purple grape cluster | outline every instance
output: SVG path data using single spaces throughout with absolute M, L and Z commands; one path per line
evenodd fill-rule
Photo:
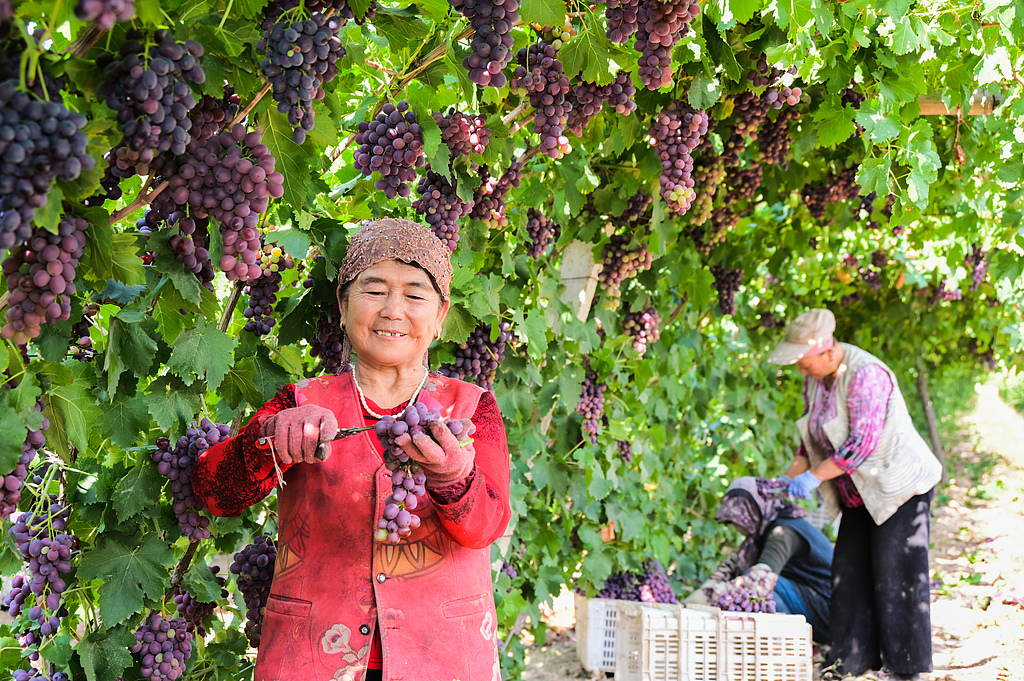
M 56 235 L 43 227 L 35 228 L 24 247 L 12 248 L 1 267 L 7 284 L 8 296 L 5 317 L 7 323 L 0 330 L 0 336 L 20 344 L 38 336 L 44 323 L 52 324 L 70 317 L 71 296 L 76 292 L 75 279 L 86 241 L 87 220 L 71 215 L 65 215 L 59 222 Z
M 724 242 L 728 231 L 738 224 L 740 216 L 732 211 L 728 206 L 721 206 L 714 209 L 711 214 L 710 221 L 703 230 L 696 228 L 689 233 L 694 240 L 696 252 L 706 256 L 719 244 Z
M 711 270 L 714 280 L 713 284 L 718 293 L 719 299 L 719 309 L 725 315 L 734 316 L 736 312 L 735 296 L 743 281 L 743 270 L 739 268 L 732 269 L 721 266 L 711 266 Z
M 972 244 L 972 251 L 965 259 L 965 265 L 971 272 L 972 282 L 968 290 L 972 292 L 977 291 L 980 286 L 985 280 L 988 272 L 989 264 L 985 259 L 986 251 L 982 250 L 977 244 Z
M 864 93 L 857 91 L 855 87 L 856 83 L 851 81 L 851 82 L 841 93 L 841 103 L 845 106 L 850 106 L 858 111 L 862 103 L 866 100 L 866 96 Z
M 263 13 L 266 17 L 275 19 L 279 17 L 285 12 L 292 10 L 302 5 L 308 13 L 319 12 L 325 14 L 332 12 L 343 19 L 353 20 L 361 26 L 374 16 L 378 7 L 376 0 L 371 0 L 365 14 L 361 17 L 356 17 L 347 0 L 270 0 Z
M 724 161 L 718 155 L 701 159 L 695 162 L 692 178 L 694 182 L 695 194 L 689 213 L 691 227 L 699 227 L 706 223 L 712 214 L 715 197 L 726 176 Z
M 767 119 L 770 106 L 764 98 L 750 91 L 744 91 L 733 97 L 733 110 L 736 117 L 732 132 L 724 145 L 723 157 L 726 167 L 734 167 L 740 164 L 740 157 L 746 147 L 746 138 L 756 142 L 763 124 Z
M 653 197 L 642 190 L 638 190 L 636 194 L 629 198 L 625 210 L 618 217 L 621 224 L 628 225 L 637 225 L 646 217 L 647 211 L 653 202 Z
M 517 158 L 497 180 L 491 177 L 486 167 L 479 167 L 480 184 L 475 193 L 473 201 L 474 205 L 470 215 L 473 219 L 482 221 L 491 226 L 498 226 L 503 227 L 509 225 L 506 216 L 506 199 L 509 191 L 514 187 L 519 189 L 523 175 L 524 163 Z
M 278 111 L 287 115 L 289 125 L 293 127 L 293 142 L 301 145 L 315 125 L 315 115 L 312 107 L 314 100 L 322 100 L 325 94 L 323 83 L 332 81 L 338 74 L 336 62 L 346 54 L 339 37 L 341 18 L 329 17 L 320 11 L 313 11 L 306 20 L 293 19 L 294 11 L 287 11 L 275 19 L 268 18 L 264 21 L 262 38 L 257 44 L 257 49 L 265 51 L 265 57 L 261 65 L 262 73 L 272 85 L 272 96 L 278 104 Z
M 398 544 L 420 525 L 420 519 L 414 512 L 426 494 L 426 476 L 395 441 L 401 435 L 429 434 L 428 422 L 439 420 L 441 416 L 439 410 L 428 408 L 422 401 L 408 406 L 398 417 L 386 415 L 375 425 L 375 431 L 384 450 L 384 464 L 391 472 L 392 492 L 386 499 L 382 518 L 378 520 L 374 535 L 376 541 L 391 544 Z M 448 419 L 446 424 L 452 434 L 459 437 L 463 432 L 463 423 L 456 419 Z
M 178 613 L 193 625 L 200 637 L 205 637 L 207 633 L 203 625 L 204 620 L 212 616 L 217 607 L 217 602 L 200 602 L 185 590 L 179 587 L 174 591 L 174 602 Z M 210 566 L 210 570 L 221 587 L 221 599 L 227 599 L 229 594 L 225 587 L 225 578 L 219 575 L 220 566 Z
M 54 180 L 73 181 L 85 170 L 95 168 L 95 161 L 87 152 L 88 138 L 83 129 L 87 121 L 84 115 L 69 112 L 61 102 L 18 90 L 20 79 L 16 77 L 4 80 L 0 77 L 0 251 L 11 248 L 29 239 L 36 210 L 47 203 L 50 188 Z M 58 90 L 50 89 L 51 96 L 56 96 Z
M 564 75 L 562 62 L 557 58 L 557 52 L 553 46 L 542 40 L 532 45 L 520 49 L 515 56 L 519 65 L 514 70 L 510 85 L 513 90 L 522 90 L 527 94 L 534 113 L 533 130 L 540 138 L 540 152 L 556 160 L 569 151 L 568 139 L 564 134 L 569 113 L 573 103 L 567 98 L 570 88 L 569 79 Z
M 258 263 L 262 273 L 257 279 L 248 281 L 244 290 L 249 297 L 243 316 L 247 319 L 244 329 L 258 336 L 267 335 L 276 324 L 276 320 L 272 317 L 273 307 L 277 300 L 276 295 L 282 283 L 282 272 L 294 267 L 294 260 L 275 245 L 268 244 L 263 246 Z
M 619 440 L 617 443 L 617 447 L 620 458 L 627 463 L 631 463 L 633 456 L 633 446 L 631 441 L 627 440 Z
M 215 424 L 204 417 L 200 422 L 187 429 L 186 434 L 181 437 L 173 449 L 168 438 L 158 438 L 156 442 L 157 448 L 152 457 L 160 474 L 170 480 L 173 500 L 172 508 L 178 520 L 182 536 L 193 542 L 210 537 L 209 525 L 211 520 L 200 513 L 202 505 L 194 493 L 191 481 L 191 472 L 199 456 L 209 448 L 227 437 L 230 432 L 230 425 Z
M 695 197 L 692 174 L 694 163 L 691 153 L 707 130 L 709 116 L 702 110 L 696 111 L 681 102 L 674 102 L 657 115 L 649 133 L 651 143 L 658 152 L 662 168 L 660 176 L 661 195 L 670 209 L 680 216 L 686 213 Z
M 492 342 L 491 338 L 491 325 L 487 323 L 478 325 L 463 344 L 455 351 L 455 362 L 451 364 L 442 364 L 439 369 L 442 375 L 471 381 L 488 390 L 492 390 L 498 367 L 504 358 L 507 345 L 511 338 L 510 323 L 503 321 L 499 323 L 498 337 Z
M 48 676 L 41 670 L 34 667 L 29 670 L 16 669 L 13 673 L 13 681 L 70 681 L 69 674 L 62 672 L 55 672 L 52 676 Z
M 785 105 L 794 106 L 800 102 L 803 93 L 802 88 L 778 85 L 773 85 L 767 89 L 763 96 L 765 102 L 776 110 L 780 109 Z
M 962 291 L 958 288 L 952 288 L 949 280 L 943 278 L 935 288 L 934 292 L 930 300 L 930 305 L 933 306 L 940 300 L 946 302 L 962 300 Z
M 633 338 L 632 344 L 640 359 L 644 356 L 648 344 L 656 342 L 660 336 L 659 328 L 662 318 L 654 308 L 649 307 L 642 310 L 627 313 L 623 321 L 623 331 Z
M 671 58 L 673 48 L 686 33 L 689 25 L 700 13 L 700 6 L 697 0 L 644 0 L 637 15 L 638 28 L 633 49 L 641 53 L 638 61 L 641 81 L 650 91 L 655 91 L 671 83 L 673 74 Z
M 734 169 L 727 174 L 727 181 L 731 186 L 725 202 L 729 204 L 736 200 L 750 201 L 755 197 L 763 179 L 763 169 L 759 164 L 753 163 L 750 167 L 742 169 Z
M 317 331 L 310 343 L 310 355 L 319 358 L 321 371 L 326 374 L 339 374 L 344 370 L 342 354 L 343 350 L 343 333 L 341 329 L 340 312 L 337 305 L 333 305 L 331 310 L 320 315 L 317 324 Z
M 566 127 L 577 136 L 581 136 L 592 117 L 601 112 L 606 102 L 619 113 L 627 116 L 637 108 L 633 100 L 636 90 L 628 73 L 620 71 L 612 83 L 602 86 L 588 82 L 581 82 L 570 88 L 568 99 L 571 106 L 566 121 Z
M 117 56 L 105 52 L 95 62 L 104 72 L 104 80 L 95 90 L 117 114 L 123 137 L 112 157 L 116 161 L 112 171 L 116 177 L 125 178 L 135 174 L 150 175 L 150 166 L 159 154 L 169 151 L 174 155 L 184 154 L 192 138 L 190 132 L 193 123 L 187 114 L 197 104 L 188 81 L 198 84 L 205 82 L 205 75 L 199 60 L 205 50 L 194 40 L 179 44 L 168 31 L 161 29 L 149 36 L 134 30 L 130 31 Z
M 599 277 L 599 282 L 608 295 L 617 299 L 621 294 L 621 284 L 626 280 L 651 267 L 653 260 L 653 256 L 649 251 L 646 244 L 641 244 L 637 249 L 630 249 L 631 236 L 623 234 L 613 234 L 603 250 L 601 259 L 602 267 Z
M 627 43 L 629 39 L 639 28 L 639 16 L 641 0 L 607 0 L 606 4 L 605 15 L 608 25 L 606 36 L 612 42 L 622 44 Z
M 527 245 L 527 256 L 533 259 L 538 259 L 545 254 L 552 242 L 557 239 L 561 228 L 540 211 L 532 207 L 527 210 L 527 219 L 526 230 L 529 241 Z
M 818 220 L 824 218 L 827 205 L 838 202 L 851 200 L 860 196 L 860 187 L 856 181 L 858 166 L 855 165 L 838 173 L 830 173 L 821 184 L 807 185 L 803 188 L 802 199 L 812 217 Z
M 657 561 L 649 560 L 644 563 L 643 573 L 636 573 L 625 571 L 613 572 L 605 582 L 602 589 L 597 593 L 597 598 L 601 598 L 642 602 L 652 602 L 678 604 L 678 599 L 670 585 L 668 577 L 664 569 Z
M 239 107 L 240 99 L 231 85 L 225 85 L 223 98 L 214 98 L 205 94 L 190 111 L 189 116 L 192 122 L 190 133 L 193 138 L 202 142 L 207 140 L 219 133 L 231 122 L 237 113 Z
M 604 394 L 608 387 L 606 383 L 599 383 L 596 372 L 588 370 L 585 375 L 580 398 L 576 406 L 576 410 L 583 418 L 582 427 L 592 444 L 596 446 L 598 439 L 598 434 L 604 412 Z
M 261 535 L 234 555 L 229 571 L 236 576 L 236 583 L 246 605 L 246 617 L 245 634 L 251 646 L 259 648 L 265 611 L 275 570 L 277 551 L 275 540 L 268 535 Z
M 769 64 L 767 60 L 767 55 L 763 53 L 760 56 L 750 55 L 750 60 L 754 63 L 747 76 L 750 81 L 755 88 L 765 87 L 776 80 L 782 75 L 782 71 Z
M 789 137 L 790 124 L 800 119 L 800 112 L 794 108 L 788 108 L 779 113 L 775 121 L 767 120 L 759 136 L 760 159 L 764 162 L 778 165 L 788 171 L 788 157 L 791 141 Z
M 209 218 L 193 218 L 183 211 L 176 211 L 167 218 L 168 226 L 177 227 L 178 233 L 170 237 L 168 244 L 173 250 L 175 259 L 195 274 L 200 283 L 210 291 L 214 290 L 213 281 L 215 277 L 214 268 L 208 248 L 209 244 L 209 235 L 208 230 Z
M 445 115 L 434 112 L 433 117 L 441 130 L 442 142 L 449 147 L 451 160 L 461 156 L 468 157 L 472 154 L 481 154 L 485 151 L 491 136 L 491 132 L 486 126 L 486 116 L 480 115 L 466 115 L 457 111 Z
M 191 657 L 193 636 L 191 623 L 181 617 L 168 620 L 159 613 L 152 613 L 140 626 L 135 634 L 136 643 L 128 649 L 139 657 L 141 676 L 152 681 L 174 681 L 184 673 L 186 662 Z
M 387 102 L 373 121 L 359 122 L 355 143 L 359 146 L 354 153 L 355 166 L 367 177 L 376 172 L 380 177 L 375 184 L 376 189 L 384 192 L 389 200 L 400 196 L 407 197 L 411 193 L 407 183 L 415 180 L 417 176 L 416 168 L 424 166 L 423 139 L 421 127 L 416 121 L 416 114 L 410 110 L 408 101 L 402 100 L 396 105 Z
M 71 555 L 79 546 L 79 539 L 67 532 L 70 509 L 58 502 L 55 495 L 41 498 L 36 512 L 22 513 L 13 523 L 9 531 L 14 537 L 16 547 L 28 566 L 30 576 L 16 575 L 12 581 L 12 589 L 3 602 L 14 618 L 24 611 L 40 628 L 24 643 L 39 642 L 39 637 L 46 638 L 56 634 L 60 625 L 61 597 L 67 586 L 64 576 L 71 571 Z
M 502 71 L 511 62 L 514 40 L 510 32 L 519 19 L 520 0 L 448 0 L 452 7 L 468 19 L 473 30 L 470 47 L 471 52 L 463 61 L 463 67 L 467 70 L 470 81 L 483 88 L 489 87 L 503 88 L 508 80 Z
M 75 6 L 74 11 L 77 18 L 82 21 L 92 21 L 101 30 L 109 30 L 119 21 L 131 21 L 135 16 L 135 0 L 78 0 Z
M 757 613 L 776 613 L 776 603 L 774 595 L 770 593 L 766 596 L 760 595 L 756 590 L 747 588 L 732 588 L 721 593 L 713 605 L 727 611 Z
M 458 221 L 470 213 L 475 205 L 472 200 L 466 201 L 458 196 L 456 187 L 444 176 L 433 172 L 428 165 L 426 174 L 418 181 L 417 192 L 421 197 L 413 202 L 413 209 L 421 215 L 434 233 L 453 253 L 457 247 L 459 239 L 459 228 Z
M 28 466 L 35 460 L 38 451 L 44 447 L 46 442 L 45 430 L 49 428 L 49 421 L 44 417 L 41 430 L 35 431 L 26 429 L 26 436 L 22 446 L 22 453 L 15 467 L 2 477 L 0 488 L 0 519 L 5 519 L 15 512 L 17 505 L 21 499 L 21 494 L 28 471 Z M 36 402 L 36 408 L 39 412 L 43 410 L 42 403 Z

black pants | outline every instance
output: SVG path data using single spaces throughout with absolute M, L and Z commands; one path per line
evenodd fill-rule
M 367 670 L 364 681 L 382 681 L 382 670 Z
M 876 525 L 865 508 L 844 509 L 832 565 L 831 631 L 833 644 L 826 662 L 845 674 L 855 675 L 884 666 L 892 673 L 909 674 L 932 671 L 932 650 L 930 617 L 929 542 L 929 510 L 933 490 L 906 501 L 883 525 Z

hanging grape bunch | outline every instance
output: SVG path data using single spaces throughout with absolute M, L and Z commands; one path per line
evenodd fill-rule
M 442 364 L 439 370 L 442 375 L 472 381 L 485 389 L 493 391 L 493 385 L 498 367 L 503 360 L 507 344 L 511 340 L 510 323 L 502 321 L 498 327 L 498 334 L 495 340 L 491 340 L 491 324 L 487 323 L 478 325 L 463 344 L 455 351 L 455 364 Z
M 444 115 L 434 112 L 433 117 L 441 130 L 442 142 L 449 148 L 452 161 L 460 156 L 468 157 L 472 154 L 481 154 L 485 151 L 491 136 L 491 132 L 486 126 L 486 117 L 482 115 L 466 115 L 457 111 Z
M 13 673 L 13 681 L 70 681 L 68 674 L 63 672 L 56 672 L 51 676 L 46 676 L 41 669 L 34 668 L 30 670 L 15 669 Z
M 557 239 L 560 227 L 541 212 L 532 207 L 527 210 L 527 219 L 526 230 L 529 241 L 527 245 L 527 256 L 533 259 L 537 259 L 544 255 L 551 243 Z
M 434 234 L 454 253 L 459 240 L 459 228 L 458 221 L 470 213 L 474 205 L 472 200 L 466 201 L 460 198 L 457 193 L 457 188 L 442 175 L 433 172 L 428 165 L 426 174 L 418 181 L 417 192 L 421 197 L 413 202 L 413 209 L 421 215 Z
M 555 27 L 548 25 L 542 26 L 538 23 L 534 23 L 532 26 L 539 34 L 542 40 L 552 45 L 556 51 L 560 49 L 564 43 L 577 35 L 578 31 L 571 23 L 568 19 L 563 26 Z
M 36 99 L 43 93 L 19 91 L 20 78 L 0 79 L 0 113 L 6 133 L 0 135 L 0 252 L 27 241 L 32 234 L 32 223 L 37 209 L 46 205 L 54 179 L 70 182 L 78 178 L 82 171 L 94 168 L 96 163 L 87 152 L 88 138 L 83 129 L 87 121 L 84 115 L 69 112 L 59 100 Z M 46 84 L 46 91 L 55 95 L 59 90 L 58 84 L 48 77 L 41 80 Z
M 203 625 L 204 621 L 213 615 L 217 607 L 217 602 L 200 602 L 187 591 L 180 587 L 176 587 L 173 592 L 173 599 L 178 613 L 194 626 L 200 637 L 205 637 L 207 632 Z M 227 599 L 229 594 L 225 587 L 225 578 L 219 575 L 220 567 L 215 565 L 209 567 L 216 581 L 221 588 L 221 599 Z
M 989 266 L 989 264 L 985 259 L 986 251 L 982 250 L 977 244 L 972 244 L 971 252 L 965 259 L 965 266 L 971 271 L 972 282 L 968 290 L 972 292 L 977 291 L 980 286 L 985 280 Z
M 602 267 L 599 277 L 599 283 L 611 298 L 616 299 L 621 295 L 621 284 L 626 280 L 651 267 L 653 260 L 653 256 L 648 250 L 647 245 L 642 243 L 635 249 L 629 249 L 631 236 L 622 234 L 613 234 L 604 248 L 601 259 Z
M 168 620 L 159 613 L 152 613 L 143 623 L 135 633 L 136 643 L 128 649 L 139 657 L 141 676 L 152 681 L 174 681 L 184 673 L 187 660 L 191 658 L 193 637 L 191 623 L 181 617 Z
M 788 170 L 788 157 L 791 141 L 789 135 L 790 124 L 800 119 L 800 112 L 794 108 L 788 108 L 779 113 L 774 121 L 766 121 L 759 136 L 760 159 L 764 162 L 778 165 L 784 170 Z
M 15 545 L 28 567 L 28 575 L 16 575 L 12 581 L 12 591 L 4 598 L 4 605 L 9 608 L 12 617 L 16 617 L 23 611 L 39 630 L 31 632 L 24 642 L 40 642 L 39 637 L 46 639 L 56 634 L 60 627 L 61 597 L 67 587 L 64 576 L 71 572 L 71 552 L 79 547 L 79 539 L 67 532 L 70 509 L 58 502 L 54 494 L 39 498 L 32 512 L 22 513 L 11 525 L 9 532 L 14 538 Z
M 607 389 L 607 383 L 598 383 L 596 371 L 587 370 L 580 397 L 575 411 L 583 417 L 582 428 L 592 445 L 596 445 L 598 440 L 598 434 L 604 410 L 604 394 Z
M 276 294 L 280 289 L 282 281 L 282 272 L 294 268 L 294 260 L 275 244 L 265 244 L 261 250 L 258 263 L 261 268 L 261 275 L 254 280 L 248 281 L 243 292 L 249 295 L 247 306 L 242 315 L 247 319 L 244 329 L 258 336 L 268 335 L 277 322 L 272 316 L 273 307 L 277 300 Z
M 204 287 L 211 291 L 215 290 L 213 283 L 215 274 L 211 257 L 208 250 L 209 242 L 209 235 L 208 230 L 209 218 L 194 218 L 188 215 L 183 211 L 176 211 L 167 218 L 167 225 L 178 227 L 178 233 L 170 237 L 168 244 L 174 252 L 174 257 L 193 273 Z M 148 215 L 155 211 L 147 211 Z
M 647 211 L 653 202 L 653 197 L 642 190 L 638 190 L 638 192 L 628 199 L 626 207 L 622 214 L 618 216 L 621 224 L 636 226 L 647 218 Z
M 750 201 L 755 197 L 763 179 L 763 170 L 759 164 L 754 163 L 748 168 L 734 170 L 728 173 L 727 180 L 731 186 L 725 202 L 730 205 L 733 201 L 740 200 Z
M 94 360 L 98 354 L 94 347 L 90 334 L 94 323 L 94 317 L 99 311 L 99 306 L 95 304 L 89 304 L 84 308 L 82 319 L 71 326 L 71 342 L 68 353 L 78 361 L 90 362 Z
M 407 197 L 411 193 L 407 183 L 415 180 L 417 176 L 416 168 L 424 166 L 423 139 L 421 127 L 416 121 L 416 114 L 409 109 L 409 102 L 402 100 L 396 105 L 387 102 L 373 121 L 359 123 L 355 143 L 360 146 L 354 153 L 355 166 L 366 176 L 376 173 L 380 175 L 374 186 L 390 199 L 400 196 Z
M 156 450 L 153 454 L 153 461 L 157 463 L 158 472 L 171 481 L 172 499 L 172 509 L 178 521 L 182 536 L 194 541 L 210 538 L 209 524 L 211 519 L 201 514 L 202 506 L 194 493 L 191 481 L 191 473 L 197 460 L 202 453 L 228 436 L 231 427 L 224 424 L 214 424 L 204 417 L 200 422 L 187 429 L 186 434 L 181 437 L 173 448 L 168 438 L 158 438 L 156 442 Z
M 192 137 L 202 142 L 209 139 L 223 130 L 233 119 L 238 111 L 240 99 L 231 85 L 225 85 L 223 98 L 214 98 L 208 95 L 203 95 L 196 105 L 189 113 L 192 124 L 190 131 Z
M 87 220 L 71 215 L 65 215 L 58 224 L 56 235 L 43 227 L 37 227 L 24 247 L 12 248 L 2 265 L 2 271 L 6 280 L 8 293 L 5 325 L 0 330 L 0 336 L 20 344 L 38 336 L 44 323 L 51 324 L 70 318 L 71 298 L 76 292 L 75 277 L 86 242 Z
M 581 136 L 583 130 L 592 118 L 603 110 L 604 104 L 608 103 L 618 113 L 628 115 L 637 108 L 633 100 L 636 90 L 628 73 L 620 72 L 612 83 L 602 86 L 587 82 L 582 82 L 570 88 L 568 99 L 571 106 L 565 126 L 577 136 Z
M 276 19 L 284 13 L 297 7 L 303 5 L 309 13 L 319 12 L 324 14 L 335 13 L 332 15 L 348 20 L 353 20 L 361 26 L 374 16 L 378 7 L 376 0 L 371 0 L 363 16 L 356 17 L 352 8 L 347 0 L 303 0 L 270 0 L 264 11 L 265 16 L 272 19 Z
M 703 110 L 695 111 L 687 105 L 676 102 L 668 106 L 657 115 L 649 133 L 651 145 L 657 149 L 661 162 L 662 170 L 659 178 L 662 196 L 671 210 L 681 216 L 686 213 L 695 197 L 694 182 L 691 176 L 694 162 L 691 153 L 707 130 L 708 116 Z
M 732 131 L 724 146 L 723 157 L 726 167 L 734 167 L 740 164 L 740 157 L 746 148 L 746 137 L 753 141 L 757 141 L 761 127 L 767 118 L 770 106 L 762 97 L 750 91 L 745 91 L 733 96 L 733 109 L 735 120 Z
M 246 617 L 245 634 L 252 647 L 259 648 L 266 606 L 276 566 L 277 549 L 275 541 L 268 535 L 261 535 L 239 552 L 234 554 L 229 571 L 236 576 L 236 583 L 246 605 Z
M 135 16 L 135 0 L 78 0 L 73 11 L 80 21 L 91 21 L 95 23 L 96 27 L 104 31 L 110 30 L 119 21 L 131 21 Z
M 632 35 L 638 30 L 639 21 L 638 17 L 641 0 L 607 0 L 606 4 L 605 15 L 608 25 L 606 36 L 612 42 L 622 44 L 627 43 Z
M 479 168 L 480 184 L 474 195 L 473 206 L 470 216 L 491 226 L 498 226 L 503 227 L 508 225 L 508 221 L 505 215 L 506 211 L 506 199 L 509 191 L 514 187 L 519 189 L 523 175 L 524 163 L 516 158 L 500 178 L 495 179 L 490 176 L 488 169 L 484 166 Z
M 542 40 L 526 48 L 521 48 L 516 55 L 518 65 L 509 84 L 513 91 L 521 90 L 526 94 L 535 113 L 533 130 L 540 138 L 540 152 L 554 159 L 559 158 L 570 150 L 567 137 L 563 134 L 572 104 L 566 97 L 570 88 L 570 81 L 563 73 L 563 67 L 553 46 Z
M 743 278 L 743 270 L 739 268 L 732 269 L 720 266 L 712 266 L 710 270 L 714 278 L 713 286 L 718 291 L 719 301 L 719 308 L 722 314 L 732 316 L 736 311 L 735 296 L 741 285 Z
M 716 156 L 709 158 L 703 158 L 695 163 L 692 177 L 696 192 L 689 211 L 690 223 L 693 227 L 698 227 L 704 224 L 712 215 L 714 199 L 719 187 L 723 182 L 726 176 L 726 172 L 724 162 L 721 157 Z
M 727 590 L 720 594 L 714 603 L 715 607 L 728 611 L 755 613 L 776 613 L 776 603 L 774 595 L 770 593 L 766 596 L 760 595 L 756 589 L 735 587 Z
M 257 49 L 266 51 L 261 67 L 263 74 L 272 85 L 272 95 L 278 103 L 278 111 L 287 115 L 289 125 L 293 127 L 293 142 L 301 145 L 315 125 L 313 101 L 324 99 L 323 83 L 332 81 L 338 74 L 336 62 L 346 54 L 339 37 L 341 20 L 314 10 L 306 20 L 299 19 L 298 7 L 285 11 L 275 19 L 269 18 L 264 21 L 262 38 L 257 44 Z
M 655 91 L 671 83 L 673 74 L 671 63 L 672 50 L 686 33 L 689 23 L 700 14 L 700 6 L 697 0 L 644 0 L 637 15 L 638 27 L 633 49 L 641 53 L 638 62 L 640 67 L 639 73 L 642 82 L 650 91 Z
M 659 328 L 662 318 L 654 308 L 650 307 L 638 311 L 627 313 L 623 321 L 623 331 L 633 338 L 632 345 L 640 358 L 644 356 L 648 345 L 657 341 L 660 336 Z
M 325 374 L 340 374 L 345 368 L 343 364 L 343 333 L 341 329 L 340 310 L 335 302 L 329 311 L 324 312 L 318 317 L 316 334 L 310 343 L 310 355 L 320 359 L 320 371 Z
M 628 440 L 617 440 L 617 447 L 620 458 L 627 463 L 631 463 L 633 456 L 633 444 Z
M 104 79 L 96 91 L 116 113 L 124 137 L 112 152 L 112 173 L 119 178 L 150 174 L 150 167 L 157 155 L 168 151 L 174 155 L 183 155 L 192 138 L 190 133 L 192 122 L 187 113 L 197 104 L 188 81 L 198 84 L 205 82 L 205 74 L 198 59 L 203 55 L 203 47 L 194 40 L 179 44 L 168 31 L 161 29 L 148 36 L 132 29 L 116 56 L 106 53 L 97 58 L 96 65 L 104 70 Z
M 471 53 L 463 61 L 463 67 L 467 70 L 470 81 L 481 87 L 503 88 L 508 81 L 502 70 L 512 61 L 514 40 L 511 34 L 512 27 L 519 21 L 520 0 L 448 0 L 452 7 L 468 19 L 473 30 L 470 47 Z
M 16 508 L 21 499 L 21 494 L 28 471 L 28 467 L 36 458 L 38 451 L 46 445 L 45 430 L 49 428 L 49 420 L 43 417 L 42 426 L 39 430 L 26 430 L 26 436 L 22 444 L 22 452 L 15 467 L 0 478 L 0 519 L 6 519 L 17 510 Z M 37 411 L 43 411 L 43 404 L 37 401 L 36 406 Z
M 721 206 L 714 209 L 711 214 L 710 219 L 703 230 L 693 230 L 690 234 L 694 240 L 696 251 L 705 256 L 709 255 L 718 244 L 724 243 L 728 231 L 738 224 L 740 217 L 726 206 Z

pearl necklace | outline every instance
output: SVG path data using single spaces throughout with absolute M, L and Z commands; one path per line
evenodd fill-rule
M 352 370 L 353 382 L 359 396 L 363 409 L 372 416 L 378 419 L 382 419 L 384 415 L 375 412 L 369 408 L 367 401 L 356 377 L 355 366 Z M 429 372 L 425 369 L 423 378 L 410 399 L 407 406 L 413 404 L 423 388 L 428 378 Z

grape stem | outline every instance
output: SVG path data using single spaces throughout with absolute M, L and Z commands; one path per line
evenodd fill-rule
M 507 126 L 526 109 L 529 104 L 529 100 L 524 98 L 514 110 L 504 117 L 502 119 L 502 123 Z
M 241 295 L 246 282 L 240 279 L 236 281 L 233 287 L 231 296 L 226 305 L 223 311 L 218 327 L 221 332 L 226 332 L 230 324 L 236 307 Z
M 257 95 L 248 103 L 244 109 L 239 112 L 228 127 L 230 128 L 244 120 L 251 112 L 257 103 L 269 92 L 272 87 L 271 83 L 267 82 Z
M 144 195 L 141 190 L 139 194 L 132 202 L 123 208 L 114 212 L 111 216 L 109 222 L 110 225 L 115 224 L 143 206 L 151 204 L 153 200 L 167 188 L 169 184 L 168 180 L 163 180 L 149 195 Z
M 170 581 L 170 587 L 172 590 L 177 587 L 182 583 L 183 577 L 197 551 L 199 544 L 199 540 L 191 540 L 183 556 L 176 565 Z

